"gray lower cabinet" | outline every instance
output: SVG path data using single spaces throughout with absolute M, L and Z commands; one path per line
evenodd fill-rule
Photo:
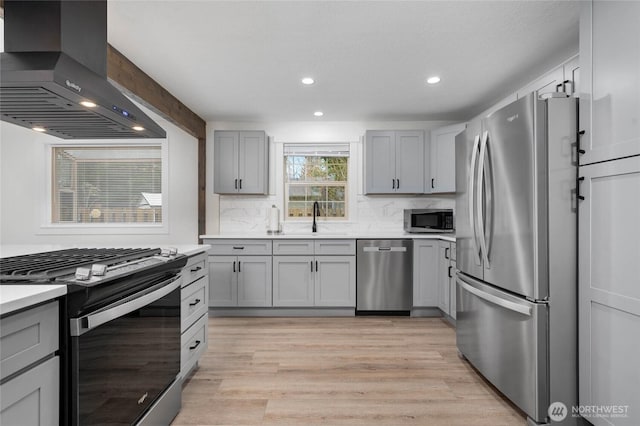
M 314 306 L 314 256 L 273 256 L 273 305 L 279 307 L 291 307 Z
M 626 417 L 610 418 L 590 415 L 587 419 L 596 426 L 613 424 L 623 426 L 640 425 L 640 394 L 638 390 L 640 378 L 640 227 L 640 155 L 580 167 L 580 194 L 584 197 L 579 206 L 579 405 L 600 407 L 627 406 Z
M 414 240 L 413 255 L 413 307 L 434 307 L 438 306 L 439 286 L 437 271 L 438 271 L 439 247 L 439 241 L 434 239 Z
M 54 356 L 59 346 L 58 334 L 59 306 L 56 301 L 2 317 L 0 324 L 0 370 L 1 374 L 0 389 L 0 425 L 57 425 L 59 421 L 59 379 L 60 361 L 58 356 Z
M 302 307 L 306 306 L 325 307 L 355 307 L 355 285 L 356 263 L 355 256 L 273 256 L 274 275 L 273 288 L 273 305 L 284 307 Z
M 227 256 L 209 255 L 209 307 L 265 307 L 272 306 L 272 269 L 271 256 Z
M 207 253 L 199 253 L 189 258 L 182 272 L 181 301 L 181 377 L 185 378 L 194 367 L 208 346 L 208 305 L 209 291 L 207 257 Z
M 281 240 L 274 242 L 274 253 L 292 253 L 296 252 L 304 255 L 273 255 L 273 305 L 281 307 L 355 307 L 355 287 L 356 273 L 355 240 Z
M 437 279 L 438 283 L 438 306 L 443 313 L 455 319 L 456 313 L 456 304 L 455 259 L 455 248 L 456 244 L 444 241 L 438 241 Z

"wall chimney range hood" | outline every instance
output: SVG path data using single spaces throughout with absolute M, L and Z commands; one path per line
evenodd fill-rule
M 165 138 L 167 133 L 107 80 L 107 0 L 72 1 L 62 0 L 32 1 L 20 1 L 4 0 L 5 52 L 0 54 L 0 112 L 2 120 L 65 139 Z

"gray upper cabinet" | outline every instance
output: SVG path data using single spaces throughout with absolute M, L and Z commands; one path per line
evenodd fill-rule
M 581 9 L 580 26 L 580 68 L 581 72 L 579 121 L 580 130 L 584 132 L 580 140 L 580 146 L 585 152 L 580 159 L 580 164 L 588 164 L 640 154 L 640 2 L 634 1 L 607 2 L 603 1 L 589 2 L 580 2 Z
M 264 131 L 214 131 L 214 192 L 220 194 L 268 194 L 268 139 Z
M 451 193 L 456 191 L 455 182 L 455 139 L 456 135 L 465 129 L 465 124 L 456 124 L 433 130 L 431 133 L 430 149 L 428 154 L 429 158 L 424 161 L 430 163 L 429 169 L 430 173 L 426 175 L 425 190 L 426 193 Z
M 382 194 L 399 193 L 408 194 L 424 192 L 424 155 L 425 149 L 424 134 L 423 130 L 413 130 L 409 131 L 367 131 L 365 138 L 365 194 Z
M 521 98 L 532 92 L 536 92 L 536 96 L 562 91 L 564 84 L 564 71 L 562 65 L 537 79 L 532 82 L 518 91 L 517 94 L 518 98 Z

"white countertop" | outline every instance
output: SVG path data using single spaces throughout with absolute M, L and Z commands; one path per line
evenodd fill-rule
M 265 233 L 245 233 L 223 234 L 209 234 L 201 235 L 200 238 L 205 239 L 304 239 L 437 239 L 452 242 L 456 242 L 455 234 L 440 234 L 422 233 L 424 234 L 402 232 L 392 233 L 385 232 L 377 233 L 317 233 L 307 233 L 301 234 L 293 233 L 269 234 Z
M 4 315 L 21 309 L 65 295 L 67 290 L 66 285 L 0 285 L 0 315 Z

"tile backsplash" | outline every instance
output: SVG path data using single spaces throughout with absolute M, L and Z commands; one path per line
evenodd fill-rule
M 436 196 L 430 195 L 412 196 L 372 196 L 356 195 L 356 211 L 350 213 L 348 222 L 332 221 L 320 219 L 318 223 L 319 232 L 338 233 L 348 232 L 365 233 L 370 231 L 383 232 L 401 232 L 403 228 L 403 210 L 410 208 L 455 208 L 455 200 L 454 195 L 442 195 Z M 269 210 L 273 204 L 278 205 L 276 196 L 259 197 L 255 196 L 220 196 L 219 203 L 220 234 L 247 233 L 265 233 L 267 228 Z M 295 220 L 282 220 L 284 233 L 299 233 L 311 231 L 310 221 L 302 222 Z M 282 206 L 278 206 L 282 218 L 284 214 Z

